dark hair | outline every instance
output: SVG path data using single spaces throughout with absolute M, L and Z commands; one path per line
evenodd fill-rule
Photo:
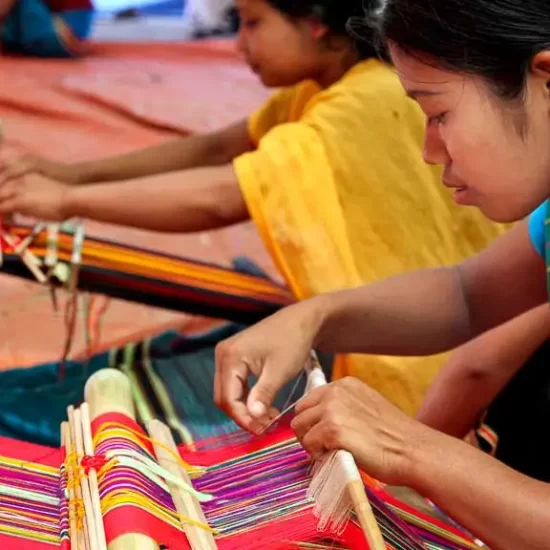
M 377 49 L 374 44 L 374 31 L 367 29 L 363 29 L 359 38 L 355 33 L 348 32 L 348 21 L 360 17 L 364 20 L 365 12 L 363 0 L 266 0 L 275 8 L 291 18 L 317 17 L 333 34 L 348 37 L 353 41 L 360 57 L 363 59 L 377 56 Z
M 371 10 L 368 16 L 368 26 L 374 30 L 382 45 L 392 42 L 409 54 L 428 56 L 434 65 L 448 70 L 473 74 L 483 77 L 502 98 L 514 99 L 520 97 L 524 89 L 530 62 L 535 54 L 550 47 L 550 0 L 386 0 L 382 7 Z

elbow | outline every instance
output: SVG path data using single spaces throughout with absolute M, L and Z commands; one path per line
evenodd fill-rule
M 208 217 L 211 219 L 213 227 L 219 228 L 228 226 L 248 220 L 250 216 L 245 202 L 242 196 L 229 196 L 225 201 L 223 196 L 219 197 L 214 197 L 208 210 Z
M 211 185 L 207 192 L 208 214 L 215 223 L 217 227 L 222 227 L 245 221 L 249 219 L 249 212 L 238 180 L 232 166 L 230 165 L 218 170 L 220 171 L 220 177 L 217 182 Z
M 208 170 L 203 176 L 211 179 L 204 186 L 201 192 L 195 189 L 192 196 L 184 199 L 184 205 L 179 210 L 187 211 L 189 215 L 184 217 L 180 217 L 186 231 L 198 231 L 218 229 L 248 220 L 249 214 L 244 198 L 239 185 L 235 178 L 225 173 L 229 169 L 225 167 Z M 220 174 L 222 170 L 225 174 Z
M 234 152 L 225 139 L 218 133 L 211 133 L 203 136 L 203 140 L 204 154 L 207 160 L 207 164 L 211 166 L 222 166 L 230 163 L 234 158 Z
M 466 344 L 454 351 L 444 368 L 442 375 L 445 377 L 448 383 L 464 383 L 478 386 L 492 379 L 494 374 L 494 368 L 484 357 L 482 353 L 476 353 L 474 345 L 473 350 L 471 344 Z

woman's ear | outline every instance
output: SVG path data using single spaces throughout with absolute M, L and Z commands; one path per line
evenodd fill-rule
M 323 39 L 328 33 L 328 27 L 324 24 L 316 17 L 309 17 L 305 19 L 305 23 L 310 31 L 312 37 L 318 40 Z
M 531 61 L 530 68 L 533 75 L 541 79 L 544 83 L 547 89 L 550 93 L 550 50 L 545 50 L 536 54 Z

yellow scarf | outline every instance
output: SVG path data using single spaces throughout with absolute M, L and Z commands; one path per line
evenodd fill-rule
M 416 104 L 406 96 L 393 70 L 376 59 L 358 63 L 338 82 L 324 91 L 310 81 L 276 93 L 267 104 L 249 119 L 250 134 L 258 149 L 235 159 L 234 166 L 250 212 L 267 247 L 295 296 L 300 299 L 339 289 L 354 287 L 418 268 L 455 264 L 483 248 L 508 228 L 491 223 L 476 210 L 456 206 L 440 181 L 440 169 L 423 163 L 424 116 Z M 426 389 L 441 366 L 443 357 L 413 358 L 347 355 L 336 358 L 335 378 L 349 375 L 359 377 L 410 414 L 416 410 Z

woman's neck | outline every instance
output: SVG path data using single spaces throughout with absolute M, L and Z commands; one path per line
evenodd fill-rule
M 314 80 L 323 88 L 328 88 L 343 77 L 350 69 L 360 61 L 360 57 L 354 47 L 336 47 L 326 52 L 326 62 L 321 65 L 319 73 Z

